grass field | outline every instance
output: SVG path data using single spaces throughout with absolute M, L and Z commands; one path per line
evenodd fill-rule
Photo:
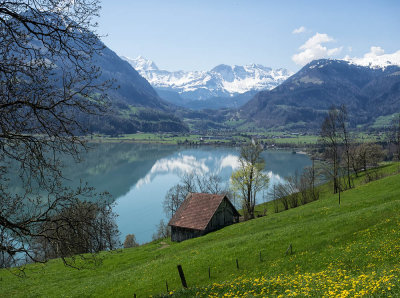
M 154 242 L 140 247 L 101 254 L 103 264 L 80 270 L 65 268 L 60 260 L 54 260 L 47 263 L 26 266 L 26 277 L 20 279 L 6 270 L 0 271 L 0 297 L 86 297 L 90 296 L 111 297 L 131 297 L 135 293 L 139 297 L 166 294 L 166 280 L 169 287 L 168 295 L 181 296 L 244 296 L 270 295 L 279 296 L 328 296 L 349 297 L 357 296 L 398 297 L 400 293 L 400 175 L 396 174 L 366 184 L 363 177 L 356 179 L 357 188 L 342 193 L 342 204 L 338 205 L 337 195 L 331 195 L 329 185 L 322 186 L 320 200 L 281 213 L 272 213 L 270 204 L 267 216 L 250 221 L 233 225 L 202 237 L 176 244 L 166 240 Z M 181 263 L 190 289 L 183 291 L 176 267 Z M 392 174 L 398 171 L 399 164 L 382 167 L 382 173 Z M 293 254 L 285 254 L 290 243 L 293 248 Z M 237 258 L 239 263 L 239 269 L 235 268 Z M 208 274 L 209 267 L 211 274 L 210 280 Z
M 87 140 L 91 142 L 111 142 L 109 143 L 122 142 L 147 143 L 154 144 L 180 144 L 203 145 L 217 144 L 222 145 L 236 145 L 240 143 L 245 143 L 250 141 L 251 137 L 255 137 L 260 141 L 270 146 L 273 144 L 277 146 L 302 148 L 311 145 L 317 145 L 319 141 L 319 135 L 303 135 L 276 131 L 278 132 L 258 132 L 228 133 L 213 135 L 213 133 L 200 135 L 201 134 L 165 133 L 148 133 L 124 134 L 112 137 L 104 135 L 95 135 Z M 370 142 L 383 141 L 385 137 L 379 134 L 363 133 L 359 132 L 353 135 L 355 142 Z

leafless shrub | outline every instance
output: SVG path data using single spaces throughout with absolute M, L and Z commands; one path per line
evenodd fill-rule
M 118 238 L 119 234 L 115 221 L 115 215 L 112 210 L 112 206 L 108 204 L 102 204 L 87 202 L 83 202 L 79 200 L 75 200 L 73 204 L 56 213 L 48 220 L 41 224 L 36 226 L 36 236 L 31 240 L 35 260 L 45 261 L 49 259 L 61 257 L 65 263 L 71 266 L 75 266 L 74 261 L 75 255 L 91 253 L 92 254 L 106 250 L 112 250 L 120 246 Z
M 124 248 L 130 248 L 139 246 L 140 245 L 136 242 L 136 238 L 134 234 L 128 234 L 128 236 L 127 234 L 124 242 L 123 245 Z
M 157 230 L 152 236 L 152 240 L 155 240 L 169 238 L 171 235 L 171 228 L 165 223 L 163 219 L 161 219 L 159 224 L 157 226 Z

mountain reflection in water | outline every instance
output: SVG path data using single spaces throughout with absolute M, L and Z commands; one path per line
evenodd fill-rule
M 167 145 L 136 144 L 122 143 L 120 144 L 98 144 L 86 154 L 83 162 L 66 168 L 65 175 L 70 180 L 69 184 L 75 184 L 78 180 L 86 181 L 99 192 L 104 191 L 109 191 L 116 201 L 115 211 L 118 215 L 117 221 L 121 234 L 122 241 L 128 233 L 133 233 L 139 243 L 151 241 L 151 237 L 161 219 L 165 219 L 162 206 L 162 202 L 167 191 L 174 185 L 179 182 L 181 176 L 186 173 L 194 172 L 200 175 L 218 174 L 227 184 L 233 170 L 238 168 L 239 148 L 223 147 L 207 147 L 189 148 Z M 270 177 L 270 190 L 274 184 L 283 180 L 287 176 L 294 174 L 296 170 L 300 172 L 304 167 L 311 165 L 311 162 L 307 155 L 293 154 L 289 151 L 264 151 L 262 155 L 266 162 L 265 170 Z

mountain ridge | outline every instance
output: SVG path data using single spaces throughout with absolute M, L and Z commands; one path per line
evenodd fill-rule
M 357 65 L 348 61 L 329 59 L 321 59 L 312 61 L 283 83 L 272 90 L 259 92 L 240 109 L 240 117 L 248 122 L 253 122 L 264 127 L 289 127 L 300 129 L 318 128 L 330 106 L 345 104 L 349 112 L 350 123 L 353 128 L 359 125 L 370 125 L 376 117 L 388 115 L 400 111 L 400 67 L 392 65 L 381 68 L 374 68 Z
M 113 135 L 123 133 L 134 133 L 138 131 L 151 132 L 166 131 L 183 132 L 189 131 L 186 125 L 175 114 L 175 109 L 173 105 L 161 98 L 148 81 L 144 78 L 127 62 L 122 59 L 113 51 L 105 45 L 101 52 L 93 57 L 93 64 L 100 68 L 101 72 L 100 81 L 113 80 L 115 88 L 111 88 L 107 90 L 107 94 L 110 100 L 110 110 L 101 119 L 97 117 L 88 116 L 88 129 L 92 132 L 99 132 Z
M 127 61 L 157 90 L 177 92 L 182 99 L 187 101 L 204 100 L 212 98 L 225 97 L 234 97 L 250 91 L 255 91 L 274 88 L 288 78 L 293 73 L 283 68 L 278 69 L 274 69 L 257 64 L 251 64 L 243 66 L 232 66 L 221 64 L 208 71 L 175 71 L 171 72 L 159 69 L 154 62 L 140 56 L 134 59 L 123 57 L 121 58 Z

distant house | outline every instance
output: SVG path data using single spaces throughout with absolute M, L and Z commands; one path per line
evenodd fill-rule
M 232 224 L 238 222 L 240 214 L 238 212 L 229 200 L 226 195 L 220 195 L 201 193 L 189 193 L 185 200 L 173 216 L 168 225 L 171 226 L 171 240 L 179 242 L 188 239 L 198 237 Z

